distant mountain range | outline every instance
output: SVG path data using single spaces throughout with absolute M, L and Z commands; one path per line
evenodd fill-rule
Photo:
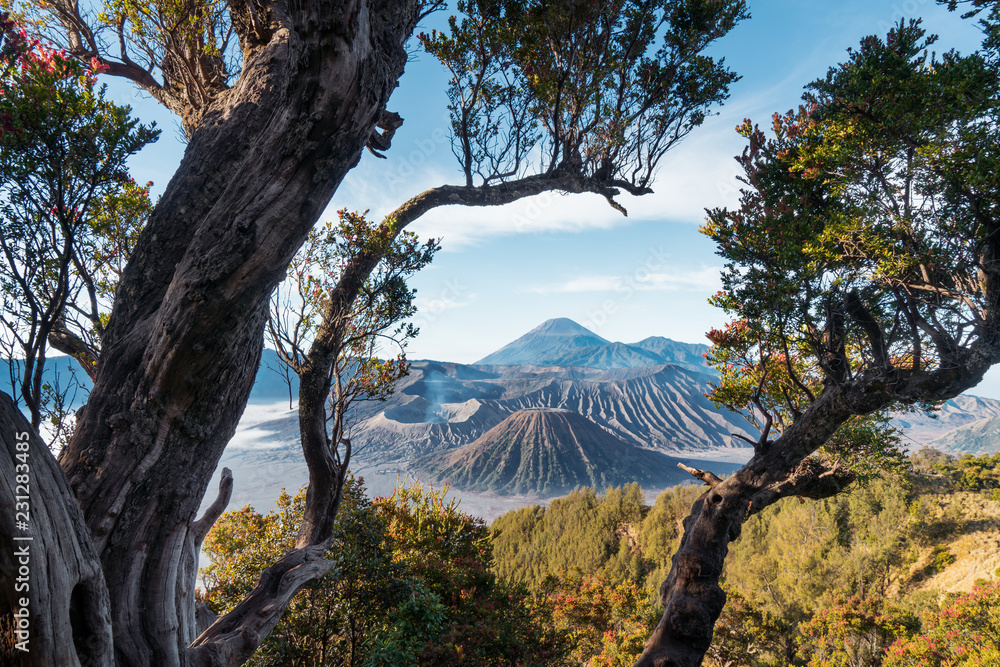
M 395 393 L 382 403 L 365 403 L 356 409 L 351 438 L 361 448 L 357 460 L 367 465 L 414 472 L 470 492 L 555 494 L 576 484 L 617 484 L 624 480 L 685 480 L 668 457 L 693 458 L 729 461 L 745 460 L 751 452 L 733 433 L 752 435 L 752 428 L 739 414 L 716 408 L 704 395 L 713 376 L 703 359 L 708 347 L 655 337 L 629 344 L 609 341 L 567 318 L 548 321 L 472 365 L 421 360 L 413 363 L 410 375 L 399 382 Z M 911 449 L 933 444 L 957 451 L 963 445 L 937 440 L 952 431 L 951 438 L 985 419 L 999 417 L 991 433 L 1000 434 L 1000 401 L 961 395 L 945 404 L 934 418 L 919 412 L 898 414 L 895 421 L 904 431 L 904 445 Z M 291 440 L 298 436 L 294 416 L 259 426 Z
M 951 453 L 972 452 L 994 452 L 1000 450 L 1000 435 L 990 437 L 991 428 L 987 424 L 994 423 L 994 429 L 1000 430 L 1000 422 L 995 421 L 1000 414 L 1000 401 L 992 399 L 967 395 L 961 395 L 947 401 L 932 415 L 921 411 L 898 413 L 894 416 L 893 423 L 902 433 L 904 446 L 911 450 L 927 446 Z
M 370 483 L 375 473 L 385 476 L 412 471 L 422 478 L 447 479 L 456 489 L 489 493 L 559 494 L 576 485 L 591 484 L 602 486 L 639 480 L 648 485 L 669 485 L 688 479 L 667 456 L 729 461 L 712 467 L 716 472 L 727 472 L 750 455 L 747 445 L 730 434 L 749 432 L 750 426 L 739 414 L 716 408 L 704 395 L 713 377 L 703 361 L 707 346 L 688 344 L 655 337 L 631 344 L 611 342 L 565 318 L 550 320 L 473 365 L 417 360 L 385 402 L 362 402 L 355 407 L 349 435 L 355 446 L 354 468 L 364 470 Z M 295 443 L 299 437 L 295 414 L 257 424 L 254 429 L 279 442 Z M 236 457 L 265 464 L 275 477 L 282 462 L 257 448 L 227 454 L 225 465 L 239 464 Z M 532 423 L 537 433 L 496 449 L 494 436 L 520 424 L 525 434 Z M 479 446 L 476 456 L 464 459 L 463 472 L 450 468 L 443 477 L 436 474 L 450 465 L 458 449 L 474 443 Z M 510 475 L 486 475 L 500 460 Z M 289 446 L 288 465 L 301 456 Z M 533 463 L 526 464 L 525 448 L 530 450 Z M 520 462 L 512 468 L 516 451 Z
M 459 488 L 482 493 L 555 495 L 565 493 L 577 487 L 592 486 L 599 489 L 637 482 L 646 489 L 663 488 L 688 481 L 690 476 L 676 466 L 678 460 L 631 445 L 604 430 L 585 417 L 571 410 L 542 408 L 521 410 L 508 417 L 470 444 L 455 449 L 436 452 L 419 458 L 411 465 L 417 473 Z
M 92 382 L 76 361 L 67 356 L 47 358 L 43 374 L 43 383 L 63 388 L 78 387 L 68 395 L 72 408 L 78 408 L 85 403 L 92 387 Z M 289 390 L 281 373 L 281 366 L 278 356 L 273 350 L 264 349 L 260 366 L 249 400 L 252 403 L 269 403 L 289 398 Z M 17 399 L 20 390 L 12 387 L 11 378 L 11 362 L 6 359 L 0 359 L 0 390 Z M 292 372 L 291 379 L 293 396 L 297 395 L 298 379 Z M 19 376 L 20 368 L 15 361 L 15 371 Z
M 930 442 L 928 446 L 953 455 L 959 455 L 968 453 L 981 456 L 995 454 L 1000 452 L 1000 415 L 990 418 L 982 419 L 949 431 Z
M 749 455 L 744 443 L 730 434 L 752 432 L 752 427 L 738 414 L 715 408 L 703 395 L 715 374 L 705 363 L 706 345 L 679 342 L 661 337 L 650 337 L 636 343 L 611 342 L 566 317 L 545 322 L 472 365 L 418 360 L 387 402 L 364 404 L 357 409 L 353 432 L 357 441 L 366 443 L 363 456 L 374 461 L 410 460 L 430 452 L 467 445 L 519 410 L 535 408 L 568 409 L 584 416 L 608 433 L 632 445 L 676 456 L 734 459 Z M 917 412 L 896 413 L 893 422 L 902 430 L 904 447 L 911 450 L 929 445 L 952 453 L 1000 451 L 1000 400 L 963 395 L 944 403 L 934 415 Z M 297 437 L 297 427 L 292 420 L 261 425 L 290 439 Z M 279 391 L 263 389 L 260 374 L 254 395 L 275 395 Z
M 741 441 L 732 439 L 731 432 L 746 432 L 749 425 L 739 414 L 716 408 L 704 395 L 710 377 L 673 365 L 610 369 L 544 366 L 477 366 L 423 361 L 413 363 L 409 376 L 400 381 L 394 394 L 384 403 L 362 405 L 358 410 L 352 432 L 353 441 L 366 443 L 365 456 L 381 461 L 418 456 L 431 451 L 468 444 L 517 411 L 534 408 L 567 409 L 584 416 L 609 433 L 633 445 L 670 454 L 695 456 L 719 454 L 728 459 L 746 449 Z M 270 429 L 277 425 L 262 425 Z
M 410 471 L 492 493 L 552 493 L 576 484 L 617 484 L 635 479 L 647 484 L 686 479 L 667 457 L 735 462 L 749 458 L 749 448 L 732 433 L 752 434 L 751 426 L 738 414 L 715 407 L 704 395 L 714 375 L 703 359 L 708 347 L 654 336 L 634 343 L 611 342 L 565 317 L 548 321 L 472 365 L 417 360 L 386 402 L 361 402 L 354 411 L 350 435 L 355 445 L 355 466 L 387 478 Z M 964 395 L 946 403 L 936 418 L 919 413 L 902 413 L 895 416 L 909 450 L 929 445 L 951 452 L 992 452 L 1000 450 L 1000 401 Z M 278 419 L 256 419 L 250 436 L 228 450 L 222 464 L 241 468 L 263 494 L 278 480 L 290 488 L 305 482 L 294 412 Z M 249 414 L 281 413 L 269 407 L 290 397 L 274 351 L 265 350 L 250 400 Z M 75 363 L 64 357 L 50 360 L 46 377 L 66 379 Z M 0 389 L 11 392 L 5 369 L 0 369 Z M 732 466 L 712 463 L 717 473 Z M 298 391 L 293 377 L 292 396 Z

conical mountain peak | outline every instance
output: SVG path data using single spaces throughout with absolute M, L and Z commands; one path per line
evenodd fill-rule
M 554 318 L 545 321 L 540 325 L 531 330 L 526 336 L 535 335 L 572 336 L 584 336 L 599 341 L 603 344 L 610 342 L 603 338 L 569 318 Z
M 611 342 L 568 318 L 555 318 L 544 322 L 519 338 L 480 360 L 475 364 L 489 366 L 515 366 L 522 365 L 541 366 L 584 367 L 606 369 L 648 367 L 669 364 L 677 364 L 700 373 L 710 373 L 702 357 L 708 346 L 682 343 L 659 337 L 651 337 L 634 344 Z
M 607 340 L 567 318 L 558 318 L 549 320 L 512 342 L 477 362 L 480 365 L 573 365 L 563 363 L 567 356 L 576 353 L 581 349 L 601 347 L 610 344 Z
M 630 445 L 605 431 L 583 415 L 565 409 L 526 409 L 515 413 L 471 443 L 458 449 L 426 455 L 414 463 L 418 470 L 463 490 L 504 494 L 559 494 L 579 486 L 594 486 L 601 489 L 636 481 L 651 487 L 669 486 L 686 480 L 686 475 L 678 470 L 675 459 Z

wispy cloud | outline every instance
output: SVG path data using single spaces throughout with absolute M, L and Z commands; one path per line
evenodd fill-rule
M 446 297 L 436 298 L 422 298 L 418 297 L 414 299 L 414 303 L 419 313 L 437 314 L 446 311 L 468 306 L 475 301 L 477 294 L 471 293 L 461 300 Z
M 234 434 L 227 447 L 231 450 L 242 449 L 270 449 L 285 446 L 274 432 L 259 428 L 262 423 L 275 420 L 296 414 L 297 406 L 290 410 L 287 401 L 266 404 L 251 404 L 247 406 Z
M 612 292 L 622 293 L 636 291 L 716 291 L 721 287 L 719 267 L 703 267 L 696 271 L 662 271 L 658 272 L 640 271 L 630 276 L 583 276 L 558 283 L 541 285 L 530 288 L 524 291 L 540 294 Z

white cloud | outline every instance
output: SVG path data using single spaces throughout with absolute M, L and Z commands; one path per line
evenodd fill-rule
M 443 312 L 468 306 L 476 300 L 476 293 L 470 293 L 462 300 L 449 297 L 429 298 L 422 298 L 418 297 L 414 299 L 414 304 L 417 308 L 417 314 L 414 319 L 417 320 L 431 318 Z
M 603 198 L 592 194 L 566 195 L 556 192 L 548 192 L 499 207 L 473 207 L 449 206 L 436 209 L 411 226 L 420 236 L 442 238 L 444 250 L 452 251 L 473 245 L 478 245 L 495 237 L 546 232 L 584 231 L 595 229 L 606 229 L 629 223 L 626 219 L 607 205 Z
M 538 294 L 612 292 L 623 293 L 637 291 L 717 291 L 721 287 L 719 267 L 703 267 L 695 271 L 652 271 L 641 268 L 627 276 L 586 276 L 575 278 L 559 283 L 536 286 L 525 291 Z

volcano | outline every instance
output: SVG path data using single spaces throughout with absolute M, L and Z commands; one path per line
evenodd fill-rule
M 417 459 L 412 465 L 415 470 L 461 490 L 508 495 L 530 494 L 544 496 L 562 494 L 576 487 L 591 486 L 600 489 L 636 482 L 645 488 L 660 488 L 691 480 L 690 476 L 676 467 L 678 460 L 659 453 L 635 447 L 609 433 L 584 416 L 569 410 L 544 408 L 519 410 L 471 443 L 456 449 L 436 452 Z

